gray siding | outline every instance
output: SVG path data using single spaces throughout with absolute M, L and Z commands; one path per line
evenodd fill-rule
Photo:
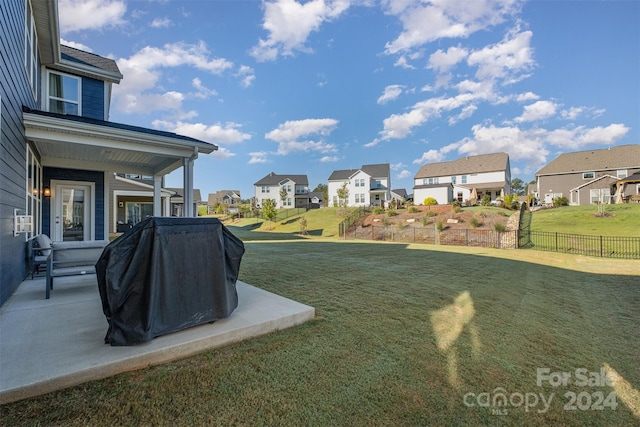
M 37 103 L 30 87 L 24 65 L 24 44 L 25 2 L 21 0 L 1 0 L 0 5 L 0 92 L 1 98 L 0 173 L 0 305 L 4 303 L 26 276 L 27 261 L 27 247 L 24 235 L 13 237 L 13 219 L 14 209 L 26 210 L 26 142 L 22 120 L 22 105 L 36 109 Z

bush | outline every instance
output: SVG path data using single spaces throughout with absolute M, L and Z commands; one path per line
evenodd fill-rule
M 373 210 L 373 214 L 376 215 L 382 214 L 384 213 L 384 209 L 381 207 L 375 207 Z
M 411 206 L 410 208 L 409 206 L 408 213 L 417 213 L 421 211 L 417 208 L 418 207 L 413 206 Z
M 423 205 L 427 206 L 436 205 L 438 204 L 436 199 L 432 197 L 428 197 L 424 199 L 423 204 Z
M 479 218 L 474 216 L 469 222 L 469 224 L 472 228 L 476 228 L 482 225 L 482 223 Z
M 567 206 L 569 205 L 569 201 L 568 198 L 563 196 L 564 197 L 558 197 L 553 199 L 553 206 L 556 207 L 563 206 Z
M 398 212 L 394 209 L 389 209 L 387 212 L 387 216 L 391 217 L 399 215 L 398 214 Z
M 516 194 L 509 194 L 504 197 L 504 207 L 508 209 L 514 210 L 518 209 L 520 204 L 518 200 L 518 195 Z
M 454 206 L 453 211 L 453 212 L 458 213 L 462 212 L 462 208 L 459 206 Z
M 426 211 L 425 214 L 426 217 L 433 217 L 437 216 L 437 213 L 433 211 Z
M 489 206 L 491 203 L 491 196 L 487 194 L 486 194 L 482 197 L 481 204 L 483 206 Z
M 494 226 L 494 230 L 497 232 L 502 232 L 506 231 L 506 227 L 504 224 L 500 223 L 496 223 Z
M 436 229 L 441 232 L 442 231 L 447 228 L 446 223 L 443 221 L 441 220 L 436 223 Z

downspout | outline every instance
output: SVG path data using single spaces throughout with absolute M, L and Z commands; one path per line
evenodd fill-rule
M 183 159 L 184 163 L 183 192 L 183 217 L 194 217 L 193 194 L 193 170 L 194 162 L 198 157 L 198 151 L 197 147 L 193 147 L 193 154 L 188 158 Z

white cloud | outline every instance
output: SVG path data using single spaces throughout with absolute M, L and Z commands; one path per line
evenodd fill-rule
M 218 146 L 218 149 L 213 152 L 209 155 L 217 159 L 224 160 L 228 159 L 232 157 L 236 156 L 236 154 L 223 147 Z
M 477 66 L 476 76 L 479 80 L 492 79 L 501 79 L 506 84 L 514 83 L 528 77 L 528 72 L 534 67 L 533 50 L 530 46 L 531 39 L 533 34 L 530 30 L 521 32 L 516 28 L 508 33 L 502 41 L 493 45 L 490 45 L 470 53 L 467 59 L 468 66 Z
M 523 93 L 516 96 L 516 101 L 521 102 L 526 102 L 539 99 L 539 96 L 534 93 L 529 91 L 530 92 Z
M 400 67 L 406 69 L 415 69 L 415 67 L 409 63 L 406 57 L 404 56 L 400 56 L 396 61 L 393 66 Z
M 245 65 L 240 66 L 236 75 L 240 80 L 241 85 L 246 88 L 252 86 L 256 78 L 255 74 L 254 69 Z
M 338 17 L 350 7 L 350 0 L 313 0 L 303 3 L 292 0 L 276 0 L 264 3 L 265 14 L 264 12 L 263 28 L 270 33 L 266 40 L 260 39 L 257 45 L 251 49 L 250 53 L 257 61 L 271 61 L 277 59 L 278 55 L 289 56 L 294 55 L 294 51 L 305 52 L 311 51 L 304 45 L 312 31 L 318 31 L 321 25 Z
M 522 115 L 514 119 L 515 122 L 528 122 L 542 120 L 550 117 L 555 115 L 558 105 L 553 102 L 549 101 L 538 101 L 525 107 Z
M 194 96 L 201 99 L 206 99 L 212 96 L 216 96 L 218 95 L 217 91 L 205 87 L 202 83 L 200 79 L 196 77 L 196 78 L 192 79 L 192 85 L 197 91 Z
M 451 126 L 455 124 L 461 120 L 467 119 L 467 118 L 471 117 L 478 107 L 474 104 L 470 104 L 462 108 L 461 112 L 458 115 L 450 117 L 448 121 L 449 125 Z
M 383 94 L 377 99 L 377 104 L 384 104 L 390 101 L 397 99 L 402 93 L 404 86 L 402 85 L 389 85 L 385 87 Z
M 383 3 L 387 14 L 398 16 L 403 26 L 403 31 L 395 40 L 386 44 L 385 50 L 386 54 L 394 54 L 404 51 L 408 51 L 427 43 L 444 38 L 465 38 L 477 31 L 499 24 L 504 21 L 505 17 L 513 13 L 518 5 L 515 0 L 485 0 L 463 1 L 443 1 L 435 0 L 431 1 L 411 0 L 387 0 Z
M 118 0 L 60 0 L 58 4 L 59 8 L 59 18 L 60 30 L 62 34 L 75 31 L 96 30 L 106 27 L 111 27 L 121 25 L 125 23 L 123 17 L 126 11 L 126 5 L 124 1 Z
M 448 72 L 452 67 L 466 58 L 469 50 L 459 47 L 450 47 L 446 52 L 440 49 L 430 55 L 427 68 L 433 69 L 440 73 Z
M 338 124 L 338 120 L 326 118 L 324 119 L 307 119 L 295 121 L 288 121 L 280 125 L 275 129 L 265 134 L 265 138 L 278 142 L 278 147 L 277 154 L 284 155 L 294 152 L 301 152 L 316 151 L 325 153 L 337 151 L 335 145 L 324 142 L 322 138 L 331 134 Z M 320 138 L 319 140 L 310 140 L 306 138 L 317 134 Z
M 420 158 L 414 160 L 412 164 L 424 164 L 429 163 L 440 162 L 444 159 L 444 155 L 440 151 L 431 149 L 423 154 Z
M 117 59 L 118 66 L 125 77 L 119 85 L 114 85 L 114 107 L 120 111 L 129 112 L 143 112 L 147 113 L 159 110 L 175 110 L 180 109 L 184 95 L 174 91 L 162 93 L 159 87 L 163 68 L 182 67 L 192 67 L 215 75 L 219 75 L 232 68 L 234 64 L 223 58 L 210 58 L 206 43 L 190 44 L 179 42 L 165 45 L 161 48 L 149 46 L 145 47 L 128 58 Z
M 397 162 L 399 163 L 392 164 L 390 165 L 390 169 L 396 171 L 394 170 L 399 170 L 405 167 L 405 164 L 401 162 Z
M 67 46 L 87 52 L 93 52 L 93 50 L 89 47 L 81 43 L 70 41 L 65 40 L 61 38 L 60 41 L 61 44 Z
M 155 18 L 149 25 L 153 28 L 167 28 L 171 26 L 172 25 L 172 21 L 168 18 Z
M 339 161 L 341 159 L 337 156 L 323 156 L 320 160 L 320 162 L 326 163 Z
M 250 164 L 255 164 L 268 163 L 270 162 L 268 158 L 268 152 L 262 151 L 258 151 L 260 152 L 251 152 L 249 153 L 250 159 L 248 162 Z
M 588 128 L 583 126 L 567 129 L 559 129 L 549 132 L 546 139 L 552 145 L 566 149 L 576 150 L 592 144 L 605 144 L 610 145 L 625 136 L 628 132 L 629 128 L 622 124 L 612 124 L 605 127 L 600 126 L 592 128 Z
M 172 122 L 157 120 L 152 121 L 154 127 L 205 141 L 216 144 L 236 144 L 251 139 L 251 135 L 240 131 L 240 124 L 230 122 L 223 124 L 218 123 L 211 125 L 200 123 Z
M 408 170 L 404 169 L 396 175 L 396 179 L 403 179 L 412 176 L 412 172 Z

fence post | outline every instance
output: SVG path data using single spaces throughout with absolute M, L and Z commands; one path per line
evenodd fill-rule
M 558 252 L 558 232 L 555 232 L 555 252 Z
M 603 257 L 603 236 L 600 236 L 600 257 Z

